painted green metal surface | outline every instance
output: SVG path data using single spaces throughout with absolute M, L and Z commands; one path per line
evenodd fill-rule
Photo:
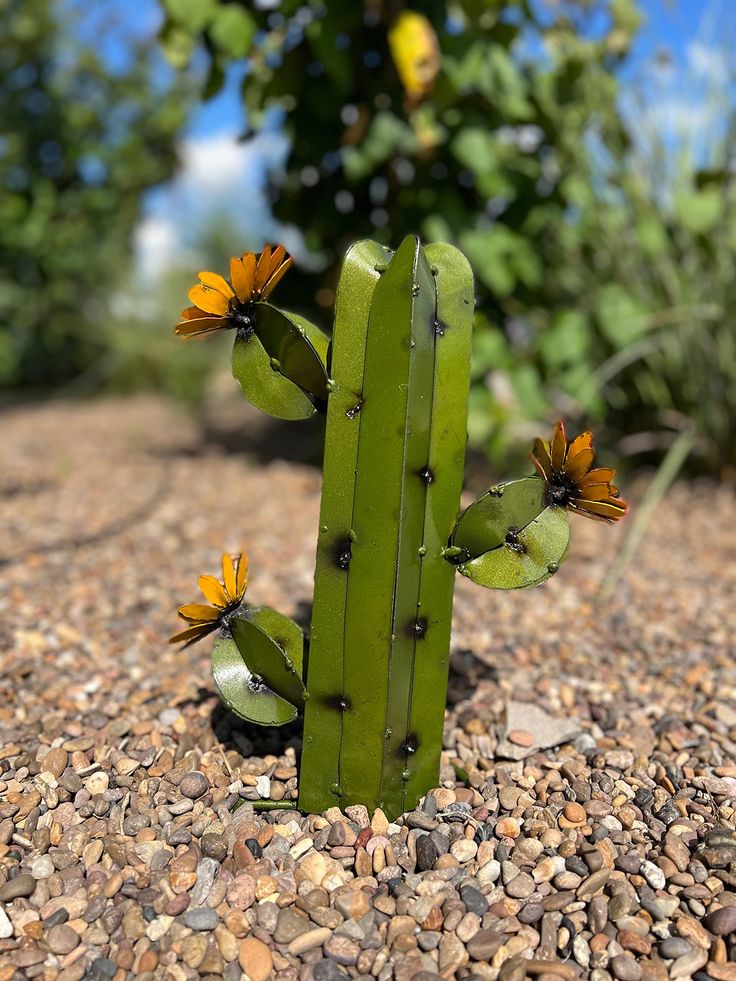
M 231 632 L 223 631 L 216 643 L 212 656 L 213 677 L 223 702 L 235 714 L 246 721 L 267 726 L 280 726 L 295 720 L 298 713 L 297 705 L 301 705 L 303 689 L 300 681 L 303 669 L 304 637 L 298 625 L 282 614 L 268 607 L 250 607 L 229 620 Z M 298 680 L 298 686 L 290 679 L 279 694 L 268 685 L 279 687 L 284 671 Z M 264 671 L 258 671 L 246 664 L 246 656 L 252 665 L 258 662 Z M 242 651 L 247 647 L 251 653 L 245 656 Z M 240 647 L 232 635 L 239 636 Z
M 341 761 L 341 797 L 350 804 L 364 798 L 380 803 L 391 813 L 399 813 L 403 792 L 401 779 L 417 609 L 426 482 L 421 474 L 428 460 L 432 391 L 435 293 L 431 272 L 416 238 L 406 238 L 376 286 L 370 312 L 353 523 L 356 538 L 349 572 L 343 653 L 350 709 L 344 713 Z
M 427 790 L 438 782 L 448 675 L 455 569 L 443 558 L 443 549 L 447 543 L 459 510 L 464 468 L 473 311 L 473 278 L 469 263 L 459 251 L 448 245 L 438 244 L 425 247 L 427 258 L 434 272 L 437 292 L 436 340 L 428 483 L 425 509 L 423 544 L 426 551 L 422 561 L 417 619 L 427 625 L 423 635 L 417 638 L 410 695 L 409 723 L 405 744 L 405 784 L 404 809 L 411 809 Z
M 496 485 L 470 505 L 458 520 L 451 537 L 452 544 L 461 548 L 465 560 L 477 557 L 502 543 L 510 528 L 522 529 L 545 509 L 545 483 L 539 477 L 529 477 Z
M 249 671 L 264 682 L 269 689 L 298 708 L 303 704 L 305 688 L 296 668 L 275 638 L 253 620 L 243 617 L 231 619 L 230 626 L 233 638 Z
M 446 685 L 454 569 L 442 556 L 458 513 L 464 456 L 472 315 L 472 278 L 466 261 L 450 246 L 424 251 L 411 236 L 392 257 L 369 248 L 363 268 L 351 252 L 338 291 L 315 592 L 299 805 L 312 811 L 364 801 L 396 815 L 412 804 L 438 776 Z M 355 296 L 363 297 L 356 317 Z
M 309 696 L 305 709 L 303 748 L 299 782 L 300 806 L 306 811 L 320 811 L 339 803 L 340 767 L 339 760 L 345 702 L 344 695 L 345 670 L 342 658 L 347 587 L 352 548 L 351 534 L 363 391 L 363 372 L 370 303 L 381 269 L 385 269 L 392 254 L 374 242 L 357 242 L 347 253 L 336 296 L 335 318 L 330 363 L 330 384 L 325 441 L 322 495 L 316 561 L 315 584 L 307 681 Z
M 326 365 L 328 338 L 315 326 L 298 315 L 285 313 L 265 302 L 255 305 L 255 331 L 250 337 L 236 337 L 232 358 L 233 373 L 248 400 L 256 407 L 275 417 L 291 420 L 307 418 L 323 407 L 328 395 Z
M 570 532 L 567 510 L 557 507 L 548 507 L 525 527 L 509 536 L 509 540 L 468 562 L 458 565 L 458 572 L 485 588 L 514 589 L 539 585 L 557 571 L 567 552 Z

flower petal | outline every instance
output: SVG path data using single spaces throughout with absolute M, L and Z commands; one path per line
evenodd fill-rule
M 256 268 L 254 287 L 255 291 L 259 293 L 263 290 L 269 277 L 270 270 L 271 250 L 270 246 L 265 246 L 259 257 Z
M 551 456 L 552 468 L 554 472 L 560 473 L 564 464 L 566 452 L 567 444 L 563 421 L 558 421 L 555 426 L 551 444 Z
M 229 283 L 220 275 L 216 273 L 204 271 L 198 273 L 198 277 L 203 284 L 212 288 L 221 294 L 228 300 L 232 298 L 235 294 Z
M 581 499 L 576 499 L 570 503 L 571 509 L 583 513 L 587 516 L 595 516 L 607 521 L 616 521 L 623 517 L 629 507 L 623 500 L 617 499 L 610 499 L 606 501 L 592 501 Z
M 242 302 L 247 302 L 251 295 L 253 287 L 254 268 L 249 270 L 245 267 L 243 259 L 235 257 L 230 259 L 230 277 L 238 299 Z
M 289 256 L 269 279 L 263 290 L 263 297 L 267 298 L 289 269 L 293 263 L 293 261 Z
M 552 464 L 548 444 L 540 438 L 535 438 L 531 458 L 541 477 L 546 480 L 551 479 L 552 473 Z
M 269 263 L 269 279 L 284 260 L 286 255 L 286 251 L 283 245 L 278 245 L 272 252 Z
M 587 449 L 592 447 L 593 436 L 590 431 L 585 431 L 577 436 L 570 442 L 567 454 L 567 459 L 569 459 L 578 453 L 581 449 Z
M 217 627 L 217 623 L 201 625 L 191 626 L 168 639 L 171 644 L 182 642 L 193 643 L 209 634 Z
M 232 559 L 230 555 L 222 554 L 222 565 L 223 581 L 228 597 L 230 603 L 236 602 L 237 592 L 235 567 Z
M 218 291 L 207 285 L 198 285 L 191 288 L 188 295 L 192 303 L 196 305 L 199 309 L 207 313 L 217 315 L 223 317 L 227 315 L 229 306 L 228 301 L 225 296 Z
M 198 318 L 191 320 L 185 320 L 176 325 L 175 330 L 176 335 L 187 337 L 192 337 L 207 334 L 222 329 L 227 329 L 232 326 L 229 320 L 224 318 L 206 315 L 208 316 Z
M 225 609 L 229 604 L 229 598 L 223 586 L 214 576 L 208 575 L 199 577 L 198 584 L 201 591 L 210 604 L 221 609 Z
M 592 447 L 579 450 L 573 457 L 569 453 L 563 469 L 566 475 L 576 482 L 580 479 L 590 470 L 595 458 L 595 451 Z
M 578 481 L 579 487 L 584 487 L 590 484 L 601 483 L 609 483 L 615 474 L 613 469 L 605 467 L 602 467 L 591 470 Z
M 194 623 L 206 623 L 218 620 L 222 611 L 216 608 L 202 604 L 192 603 L 178 608 L 179 615 L 184 619 Z
M 247 586 L 248 574 L 248 561 L 246 553 L 242 553 L 237 559 L 236 580 L 236 599 L 241 600 L 245 593 Z
M 604 501 L 615 496 L 615 489 L 608 483 L 599 483 L 595 484 L 589 484 L 584 487 L 578 487 L 578 498 L 587 501 Z

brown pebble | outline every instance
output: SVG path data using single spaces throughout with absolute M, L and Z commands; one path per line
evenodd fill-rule
M 533 734 L 529 731 L 524 729 L 516 729 L 508 731 L 507 735 L 508 741 L 521 747 L 530 747 L 534 746 L 535 742 Z
M 240 966 L 243 971 L 251 981 L 267 981 L 273 969 L 273 961 L 272 954 L 268 946 L 260 940 L 254 937 L 249 937 L 241 941 L 238 958 Z

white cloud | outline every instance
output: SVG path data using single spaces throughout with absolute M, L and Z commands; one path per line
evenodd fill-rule
M 688 65 L 695 77 L 708 85 L 720 88 L 728 84 L 731 71 L 729 64 L 728 54 L 723 48 L 703 43 L 699 41 L 694 41 L 687 45 L 686 53 Z
M 223 130 L 209 135 L 186 137 L 179 149 L 180 167 L 172 181 L 150 194 L 145 215 L 136 230 L 135 239 L 137 275 L 142 279 L 153 280 L 168 269 L 192 264 L 198 242 L 209 224 L 219 216 L 230 220 L 238 229 L 242 244 L 259 242 L 273 237 L 276 228 L 264 190 L 269 171 L 278 170 L 283 164 L 288 146 L 286 139 L 280 132 L 267 130 L 242 143 L 234 130 Z
M 142 219 L 135 231 L 134 245 L 138 265 L 151 280 L 156 279 L 163 273 L 174 265 L 181 251 L 176 226 L 172 219 L 163 216 L 149 215 Z

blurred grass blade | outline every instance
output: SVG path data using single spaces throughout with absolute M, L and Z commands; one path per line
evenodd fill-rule
M 692 428 L 681 432 L 669 449 L 636 512 L 618 555 L 602 583 L 599 592 L 599 597 L 603 600 L 610 598 L 626 566 L 635 554 L 645 534 L 652 516 L 668 489 L 679 473 L 691 451 L 695 440 L 695 433 Z

